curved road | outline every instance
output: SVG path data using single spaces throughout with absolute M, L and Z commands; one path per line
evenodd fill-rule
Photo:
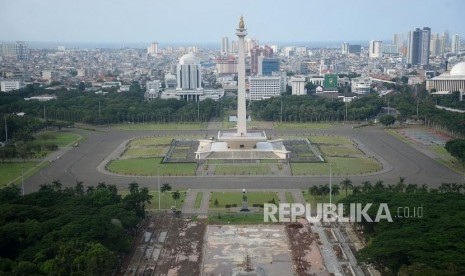
M 349 176 L 353 183 L 358 184 L 364 181 L 374 182 L 382 179 L 385 184 L 396 184 L 400 177 L 406 177 L 406 183 L 425 184 L 435 188 L 444 182 L 462 182 L 462 176 L 439 163 L 413 147 L 397 139 L 378 127 L 370 127 L 354 129 L 350 126 L 340 125 L 334 128 L 318 130 L 268 130 L 267 134 L 275 136 L 329 134 L 348 136 L 360 142 L 362 147 L 369 149 L 370 153 L 385 161 L 384 170 L 379 173 L 368 175 Z M 204 135 L 208 137 L 216 135 L 217 130 L 201 131 L 122 131 L 111 129 L 102 129 L 97 131 L 90 131 L 76 130 L 87 138 L 81 142 L 80 147 L 68 150 L 58 159 L 25 182 L 25 188 L 26 192 L 37 190 L 40 185 L 55 180 L 60 180 L 64 186 L 72 186 L 78 181 L 83 181 L 85 185 L 95 185 L 100 182 L 116 185 L 120 188 L 126 188 L 129 182 L 136 181 L 141 185 L 157 189 L 157 177 L 118 176 L 101 173 L 96 168 L 106 158 L 123 142 L 133 137 L 148 135 L 166 135 L 174 138 L 178 135 Z M 196 176 L 194 177 L 160 177 L 162 183 L 168 182 L 176 189 L 194 188 L 198 189 L 271 188 L 277 189 L 288 188 L 305 188 L 315 184 L 325 184 L 329 182 L 327 176 Z M 332 183 L 339 183 L 345 176 L 335 176 Z

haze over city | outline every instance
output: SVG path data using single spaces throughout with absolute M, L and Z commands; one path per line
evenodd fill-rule
M 43 1 L 20 0 L 16 1 L 3 1 L 0 5 L 0 39 L 4 41 L 23 40 L 28 41 L 72 42 L 141 43 L 156 40 L 162 42 L 216 43 L 221 36 L 234 37 L 234 32 L 230 26 L 235 26 L 240 15 L 245 17 L 251 36 L 263 41 L 350 41 L 378 39 L 382 40 L 391 39 L 393 33 L 405 33 L 416 27 L 428 26 L 435 32 L 442 32 L 448 29 L 451 34 L 465 34 L 462 13 L 465 8 L 465 2 L 459 0 L 437 1 L 369 1 L 365 0 L 349 1 L 305 1 L 294 1 L 278 3 L 260 0 L 256 1 L 169 1 L 165 0 L 155 1 L 143 0 L 134 2 L 121 0 L 111 2 L 86 0 L 73 2 L 69 1 L 49 0 Z

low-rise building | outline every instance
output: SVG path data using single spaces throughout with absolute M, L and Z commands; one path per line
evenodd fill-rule
M 20 89 L 21 82 L 18 80 L 4 80 L 0 82 L 0 91 L 3 92 L 9 92 L 11 91 Z
M 260 100 L 272 97 L 280 96 L 281 92 L 281 82 L 282 80 L 280 76 L 255 76 L 249 78 L 249 96 L 250 100 Z
M 371 84 L 371 79 L 367 77 L 368 78 L 359 77 L 361 78 L 353 78 L 351 81 L 351 89 L 353 93 L 360 94 L 366 94 L 370 92 Z

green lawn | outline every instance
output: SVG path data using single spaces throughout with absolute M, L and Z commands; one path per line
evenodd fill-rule
M 325 145 L 320 145 L 319 147 L 322 153 L 323 153 L 327 156 L 341 156 L 352 155 L 350 156 L 357 155 L 362 155 L 362 152 L 351 145 L 350 146 L 340 145 L 331 145 L 333 146 Z
M 309 139 L 311 143 L 321 144 L 340 145 L 345 145 L 350 146 L 354 143 L 347 137 L 341 136 L 311 136 L 307 138 Z
M 0 162 L 0 187 L 3 187 L 15 179 L 17 184 L 21 184 L 21 171 L 23 171 L 23 175 L 24 179 L 25 179 L 34 173 L 40 168 L 34 169 L 40 162 L 14 162 L 10 163 L 6 162 Z M 39 167 L 42 168 L 42 166 Z
M 206 129 L 206 123 L 165 123 L 161 124 L 123 124 L 115 125 L 114 128 L 121 130 L 199 130 Z
M 160 170 L 160 175 L 165 176 L 191 176 L 195 175 L 196 171 L 196 163 L 179 163 L 161 164 L 161 158 L 133 158 L 131 159 L 120 159 L 111 161 L 107 166 L 107 169 L 111 172 L 128 175 L 156 176 L 159 168 Z
M 230 213 L 226 214 L 220 213 L 216 214 L 212 214 L 208 216 L 208 224 L 212 225 L 223 224 L 243 225 L 258 224 L 264 224 L 264 216 L 262 211 L 258 213 L 240 213 L 232 214 Z
M 177 200 L 176 205 L 172 195 L 173 191 L 168 191 L 170 192 L 161 193 L 160 196 L 160 208 L 163 209 L 169 209 L 176 206 L 179 210 L 181 208 L 185 199 L 187 192 L 185 191 L 179 191 L 181 196 L 180 195 L 180 199 Z M 147 206 L 146 205 L 146 209 L 154 210 L 158 210 L 159 204 L 158 206 L 159 198 L 159 193 L 160 192 L 151 190 L 149 193 L 152 197 L 151 203 Z M 128 190 L 124 190 L 122 191 L 118 191 L 118 194 L 122 195 L 123 197 L 130 192 L 126 191 Z M 156 184 L 154 188 L 155 189 L 157 189 Z
M 41 132 L 36 135 L 37 139 L 36 140 L 37 143 L 42 144 L 46 143 L 51 144 L 55 144 L 59 147 L 62 147 L 70 145 L 75 142 L 83 138 L 82 137 L 82 136 L 77 134 L 63 131 L 44 131 L 46 132 Z M 49 139 L 45 140 L 41 138 L 47 136 L 54 137 L 51 139 Z
M 341 157 L 327 157 L 327 162 L 332 163 L 332 171 L 333 175 L 354 175 L 358 174 L 375 172 L 380 170 L 381 168 L 380 164 L 375 160 L 370 158 L 364 157 L 355 158 Z M 329 163 L 290 163 L 293 175 L 329 175 Z
M 285 196 L 286 196 L 287 203 L 294 203 L 294 197 L 293 197 L 291 192 L 285 192 Z
M 202 200 L 203 196 L 203 192 L 197 192 L 195 202 L 194 209 L 195 207 L 197 209 L 201 207 Z
M 237 164 L 239 165 L 233 164 L 226 164 L 224 165 L 218 164 L 216 165 L 215 174 L 218 175 L 264 175 L 271 174 L 271 170 L 268 164 Z
M 242 192 L 213 192 L 210 198 L 209 209 L 216 209 L 220 208 L 221 209 L 225 208 L 225 205 L 230 205 L 237 204 L 237 207 L 241 207 L 243 198 Z M 273 200 L 276 204 L 280 203 L 276 192 L 248 192 L 247 194 L 248 200 L 248 204 L 251 208 L 255 204 L 263 204 Z M 218 207 L 215 206 L 215 200 L 218 200 Z
M 329 203 L 329 195 L 325 196 L 316 196 L 312 195 L 307 191 L 309 190 L 305 190 L 301 192 L 303 192 L 303 196 L 305 200 L 307 203 L 311 204 L 312 212 L 317 205 L 317 203 Z M 339 194 L 337 195 L 333 195 L 331 199 L 331 202 L 336 204 L 338 201 L 346 197 L 345 194 L 345 190 L 341 189 Z M 348 195 L 349 195 L 353 192 L 350 190 L 348 190 Z
M 172 141 L 175 138 L 171 137 L 140 137 L 142 138 L 137 138 L 131 141 L 129 145 L 130 146 L 143 146 L 170 145 Z
M 143 158 L 150 157 L 161 157 L 169 148 L 169 146 L 165 147 L 161 147 L 155 146 L 151 147 L 143 146 L 138 146 L 136 147 L 131 147 L 126 150 L 123 156 L 126 158 L 132 158 L 145 157 Z
M 334 124 L 326 123 L 284 123 L 274 122 L 273 125 L 274 129 L 325 129 L 329 128 L 334 127 Z

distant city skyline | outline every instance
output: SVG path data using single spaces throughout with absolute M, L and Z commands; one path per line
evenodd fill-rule
M 155 41 L 170 43 L 221 43 L 221 38 L 226 36 L 231 40 L 235 39 L 234 28 L 237 24 L 239 17 L 243 14 L 249 33 L 249 37 L 268 42 L 273 41 L 285 42 L 352 41 L 391 40 L 395 33 L 405 34 L 416 27 L 430 27 L 432 33 L 441 33 L 448 29 L 451 36 L 455 34 L 465 37 L 465 25 L 461 14 L 465 7 L 465 0 L 428 1 L 413 0 L 409 1 L 395 0 L 376 2 L 365 0 L 343 1 L 308 1 L 304 0 L 285 2 L 279 4 L 264 0 L 248 1 L 242 0 L 230 1 L 204 0 L 194 1 L 142 0 L 138 1 L 116 0 L 112 2 L 88 0 L 73 1 L 53 0 L 36 1 L 32 0 L 16 0 L 0 2 L 0 41 L 13 41 L 20 40 L 29 41 L 106 43 L 141 43 Z

